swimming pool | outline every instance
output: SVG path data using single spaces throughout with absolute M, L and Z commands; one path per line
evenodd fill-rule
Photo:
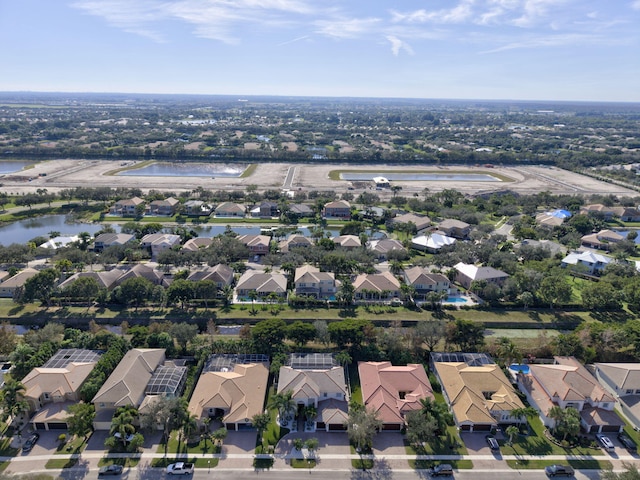
M 463 297 L 446 297 L 448 298 L 444 301 L 447 303 L 465 303 L 467 302 L 467 298 Z
M 509 365 L 509 369 L 515 372 L 523 373 L 524 374 L 528 374 L 530 370 L 529 366 L 525 364 L 514 364 L 516 363 Z

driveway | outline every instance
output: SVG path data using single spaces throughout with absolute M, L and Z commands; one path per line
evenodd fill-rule
M 398 432 L 380 432 L 373 437 L 373 451 L 375 458 L 375 464 L 377 468 L 405 469 L 409 468 L 408 461 L 405 459 L 383 458 L 387 456 L 402 455 L 407 455 L 403 440 L 405 437 Z
M 310 438 L 314 438 L 318 439 L 318 449 L 316 453 L 316 457 L 318 468 L 327 469 L 351 469 L 351 460 L 340 456 L 351 454 L 348 438 L 346 432 L 334 432 L 330 433 L 323 431 L 318 431 L 313 433 L 298 432 L 289 434 L 283 437 L 278 443 L 275 450 L 276 462 L 282 467 L 286 466 L 285 456 L 291 453 L 293 446 L 293 439 L 300 438 L 305 441 Z M 334 458 L 334 455 L 339 457 Z
M 256 431 L 229 431 L 224 441 L 221 452 L 224 455 L 251 455 L 251 457 L 232 458 L 226 457 L 221 458 L 219 464 L 219 468 L 250 468 L 253 461 L 252 457 L 255 451 L 257 435 Z

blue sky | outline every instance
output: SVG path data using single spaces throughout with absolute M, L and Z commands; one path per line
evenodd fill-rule
M 640 0 L 101 0 L 0 0 L 0 91 L 62 91 L 327 96 L 616 101 L 640 101 Z

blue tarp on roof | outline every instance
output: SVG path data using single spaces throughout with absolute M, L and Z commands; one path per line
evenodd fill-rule
M 569 218 L 573 215 L 568 211 L 563 209 L 559 209 L 549 212 L 548 211 L 548 215 L 559 218 L 563 218 L 564 219 Z

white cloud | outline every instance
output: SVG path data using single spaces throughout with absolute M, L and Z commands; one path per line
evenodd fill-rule
M 533 37 L 525 38 L 521 40 L 509 43 L 493 49 L 480 52 L 486 54 L 510 50 L 519 49 L 544 48 L 555 47 L 574 45 L 581 45 L 600 44 L 604 43 L 604 38 L 598 35 L 584 34 L 565 34 L 563 35 L 554 35 L 538 37 Z
M 316 21 L 317 33 L 330 37 L 345 39 L 358 37 L 371 32 L 373 28 L 380 24 L 381 20 L 377 18 L 363 18 L 337 19 L 325 19 Z
M 387 35 L 386 38 L 391 44 L 392 52 L 394 56 L 398 56 L 401 50 L 410 55 L 414 54 L 413 50 L 410 45 L 405 42 L 397 37 L 393 35 Z
M 640 10 L 640 0 L 634 0 L 631 4 L 631 8 L 636 10 Z

